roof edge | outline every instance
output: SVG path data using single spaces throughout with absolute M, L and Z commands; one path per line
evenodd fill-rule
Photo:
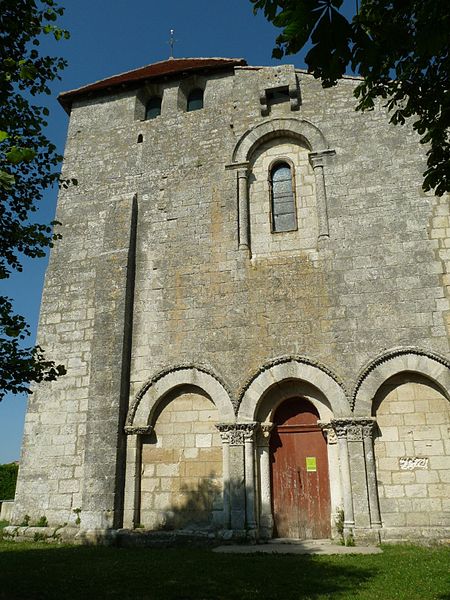
M 58 95 L 58 101 L 69 115 L 73 100 L 88 95 L 118 88 L 126 89 L 133 87 L 142 82 L 163 77 L 172 78 L 186 71 L 192 72 L 206 70 L 212 71 L 248 65 L 244 58 L 221 58 L 217 57 L 209 58 L 199 58 L 172 58 L 134 69 L 117 74 L 74 89 L 63 92 Z

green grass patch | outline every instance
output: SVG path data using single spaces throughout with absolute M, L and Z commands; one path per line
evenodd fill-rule
M 128 549 L 101 547 L 48 546 L 44 544 L 17 543 L 0 541 L 1 587 L 0 600 L 77 600 L 81 599 L 162 600 L 309 600 L 335 599 L 386 600 L 442 600 L 450 598 L 448 575 L 450 552 L 447 548 L 425 548 L 409 546 L 386 546 L 382 555 L 307 556 L 303 555 L 234 555 L 213 553 L 209 550 L 189 549 Z

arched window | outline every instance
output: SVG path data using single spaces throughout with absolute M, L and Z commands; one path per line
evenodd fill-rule
M 293 186 L 293 180 L 291 166 L 286 162 L 277 162 L 271 169 L 270 174 L 272 221 L 272 231 L 279 232 L 291 231 L 297 229 L 297 224 L 295 200 Z
M 203 89 L 197 88 L 190 92 L 187 101 L 187 112 L 198 110 L 203 108 Z
M 161 106 L 162 100 L 159 96 L 154 96 L 147 102 L 146 106 L 145 119 L 148 120 L 155 118 L 161 114 Z

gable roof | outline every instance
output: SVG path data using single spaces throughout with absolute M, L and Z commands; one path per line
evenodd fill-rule
M 233 68 L 236 66 L 247 66 L 245 59 L 227 58 L 173 58 L 155 63 L 110 77 L 98 81 L 76 89 L 61 93 L 58 97 L 59 102 L 69 114 L 73 100 L 86 96 L 107 91 L 115 91 L 135 86 L 145 81 L 160 78 L 166 78 L 199 72 L 213 72 Z

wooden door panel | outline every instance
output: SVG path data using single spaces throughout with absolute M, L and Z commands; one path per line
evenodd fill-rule
M 326 442 L 317 424 L 316 409 L 305 399 L 294 399 L 299 407 L 298 420 L 293 412 L 292 406 L 283 407 L 277 413 L 282 415 L 281 424 L 277 425 L 272 433 L 270 445 L 272 468 L 272 488 L 273 510 L 276 536 L 303 539 L 318 539 L 330 537 L 330 501 L 327 450 Z M 288 412 L 290 418 L 282 420 Z M 312 422 L 311 416 L 314 416 L 316 424 Z M 309 456 L 309 471 L 306 463 Z M 286 402 L 292 403 L 293 398 Z M 307 410 L 311 405 L 312 411 Z M 286 425 L 286 420 L 291 424 Z

